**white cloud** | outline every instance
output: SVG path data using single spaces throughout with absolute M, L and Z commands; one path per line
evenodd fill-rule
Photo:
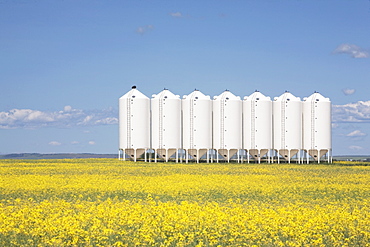
M 79 144 L 79 142 L 77 141 L 72 141 L 71 144 L 76 145 L 74 144 Z
M 49 145 L 53 146 L 57 146 L 61 145 L 61 143 L 57 141 L 52 141 L 48 143 Z
M 370 122 L 370 101 L 359 101 L 355 103 L 351 103 L 343 105 L 333 105 L 332 108 L 332 121 L 335 122 Z
M 82 126 L 107 125 L 118 124 L 117 111 L 111 108 L 102 110 L 90 110 L 86 111 L 78 109 L 74 109 L 70 106 L 65 106 L 63 111 L 42 111 L 27 109 L 14 109 L 4 112 L 0 112 L 0 129 L 29 128 L 52 127 L 67 128 L 65 127 Z
M 64 107 L 64 112 L 68 112 L 72 111 L 72 107 L 68 105 Z
M 367 135 L 359 130 L 354 130 L 356 131 L 353 131 L 345 136 L 349 137 L 358 137 L 365 136 Z
M 106 117 L 108 118 L 101 119 L 96 121 L 95 124 L 100 124 L 105 125 L 116 124 L 117 122 L 117 118 L 111 117 Z
M 88 144 L 91 145 L 95 145 L 96 144 L 95 141 L 89 141 Z
M 343 89 L 342 92 L 346 95 L 353 95 L 351 94 L 355 93 L 355 89 L 350 89 L 346 88 L 348 89 Z
M 148 32 L 149 31 L 154 29 L 154 26 L 152 25 L 145 25 L 147 26 L 142 26 L 137 28 L 136 32 L 140 34 L 144 34 Z
M 78 124 L 80 125 L 87 125 L 93 118 L 93 116 L 89 115 L 85 117 L 81 123 Z
M 37 122 L 41 122 L 44 124 L 49 124 L 53 122 L 54 118 L 49 114 L 40 111 L 27 109 L 14 109 L 7 112 L 0 112 L 0 129 L 9 127 L 9 125 L 14 125 L 18 122 L 22 122 L 26 125 L 33 125 L 31 124 Z
M 184 17 L 181 12 L 173 12 L 169 14 L 173 17 L 180 18 Z
M 138 29 L 137 27 L 137 32 L 141 34 L 145 32 L 145 29 L 143 27 L 139 27 Z
M 356 150 L 361 150 L 364 148 L 360 146 L 351 145 L 353 146 L 349 146 L 349 149 Z
M 347 54 L 349 55 L 353 58 L 367 58 L 370 56 L 368 51 L 367 51 L 364 49 L 352 44 L 341 44 L 332 52 L 335 54 Z

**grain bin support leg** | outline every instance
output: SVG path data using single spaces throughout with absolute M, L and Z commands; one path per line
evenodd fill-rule
M 309 154 L 307 149 L 306 156 L 307 160 L 307 164 L 309 164 Z
M 273 149 L 271 150 L 272 152 L 271 162 L 274 163 L 275 150 Z
M 299 165 L 300 163 L 300 151 L 301 153 L 300 149 L 297 154 L 298 162 Z
M 317 150 L 318 154 L 318 164 L 320 164 L 320 154 L 321 156 L 320 150 Z
M 258 150 L 258 163 L 260 164 L 261 163 L 261 159 L 260 150 Z
M 300 158 L 300 162 L 302 165 L 304 160 L 303 159 L 304 152 L 305 151 L 301 150 Z
M 271 150 L 268 150 L 267 155 L 268 162 L 270 165 L 271 161 L 270 157 L 271 153 Z

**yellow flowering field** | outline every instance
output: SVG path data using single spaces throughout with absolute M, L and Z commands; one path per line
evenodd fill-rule
M 370 246 L 370 166 L 350 165 L 340 163 L 327 165 L 269 164 L 199 164 L 151 163 L 123 161 L 112 159 L 67 159 L 65 160 L 0 160 L 0 246 Z

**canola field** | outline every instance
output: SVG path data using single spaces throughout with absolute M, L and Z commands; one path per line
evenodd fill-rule
M 0 246 L 370 246 L 370 166 L 335 164 L 327 165 L 267 164 L 192 164 L 125 162 L 111 159 L 72 159 L 68 160 L 0 160 Z

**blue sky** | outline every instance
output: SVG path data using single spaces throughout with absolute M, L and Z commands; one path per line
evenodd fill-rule
M 370 154 L 370 0 L 336 0 L 331 1 L 281 0 L 259 1 L 255 0 L 169 1 L 71 0 L 0 0 L 0 153 L 38 152 L 43 153 L 76 152 L 103 153 L 115 153 L 118 149 L 118 98 L 130 90 L 133 85 L 149 97 L 165 88 L 182 96 L 190 93 L 196 88 L 209 96 L 219 95 L 226 89 L 241 97 L 248 96 L 257 89 L 271 98 L 279 96 L 286 90 L 301 98 L 306 97 L 317 91 L 331 99 L 333 106 L 333 154 Z

